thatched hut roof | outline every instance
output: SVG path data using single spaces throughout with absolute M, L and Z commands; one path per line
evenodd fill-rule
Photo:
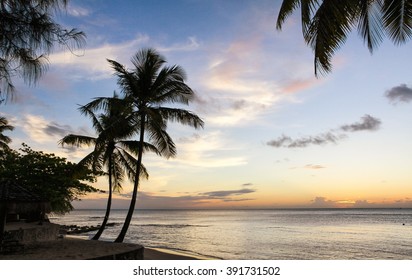
M 50 203 L 38 195 L 33 193 L 29 191 L 24 187 L 11 180 L 0 180 L 0 203 L 6 205 L 7 210 L 11 210 L 15 211 L 19 213 L 26 213 L 34 211 L 50 212 Z

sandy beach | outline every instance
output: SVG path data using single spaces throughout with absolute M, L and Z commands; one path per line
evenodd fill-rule
M 111 259 L 110 256 L 126 254 L 139 250 L 143 247 L 137 244 L 123 243 L 117 243 L 101 241 L 85 240 L 74 238 L 63 238 L 63 239 L 52 241 L 44 241 L 25 245 L 24 250 L 19 251 L 11 254 L 0 254 L 0 260 L 77 260 L 100 259 Z M 148 248 L 144 248 L 144 260 L 196 260 L 197 258 L 173 252 Z

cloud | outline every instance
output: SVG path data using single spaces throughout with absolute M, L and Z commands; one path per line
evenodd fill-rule
M 297 139 L 293 139 L 289 136 L 283 135 L 277 138 L 266 143 L 269 146 L 277 148 L 283 147 L 290 148 L 304 148 L 313 145 L 317 145 L 336 144 L 340 141 L 348 137 L 347 134 L 341 132 L 352 132 L 350 133 L 361 131 L 375 131 L 379 129 L 381 124 L 380 120 L 367 114 L 362 117 L 360 122 L 357 122 L 350 124 L 340 126 L 337 130 L 333 130 L 313 136 L 302 137 Z
M 43 129 L 44 132 L 48 135 L 63 137 L 70 133 L 72 131 L 73 131 L 72 127 L 68 125 L 61 125 L 55 122 L 49 122 L 51 123 L 47 124 L 46 125 Z
M 25 133 L 29 136 L 31 141 L 38 143 L 56 143 L 63 137 L 70 133 L 77 134 L 90 134 L 83 128 L 74 128 L 69 125 L 60 124 L 54 121 L 46 120 L 43 116 L 28 114 L 21 118 L 16 121 L 18 126 L 22 128 Z
M 243 189 L 233 190 L 215 191 L 202 193 L 202 194 L 207 196 L 210 198 L 219 198 L 231 196 L 236 195 L 234 196 L 245 194 L 256 192 L 256 191 L 252 189 L 245 188 Z
M 283 87 L 283 91 L 288 94 L 295 93 L 299 91 L 301 91 L 314 86 L 315 85 L 319 84 L 321 82 L 320 80 L 315 78 L 316 77 L 311 77 L 306 79 L 299 78 L 301 79 L 292 80 L 286 83 Z
M 267 145 L 277 148 L 281 147 L 294 148 L 303 148 L 307 147 L 311 145 L 325 145 L 330 143 L 337 144 L 338 141 L 345 138 L 346 136 L 342 134 L 335 134 L 332 132 L 326 132 L 328 133 L 323 133 L 315 136 L 303 137 L 293 140 L 291 137 L 283 135 L 277 139 L 267 142 Z
M 404 103 L 409 103 L 412 99 L 412 88 L 408 87 L 405 83 L 400 85 L 392 88 L 385 93 L 385 95 L 389 100 L 391 103 L 395 104 L 403 102 Z
M 86 9 L 86 8 L 75 5 L 71 3 L 70 2 L 67 8 L 67 11 L 69 15 L 76 17 L 84 17 L 89 15 L 90 14 L 90 10 Z
M 109 78 L 112 76 L 113 71 L 106 59 L 116 60 L 121 63 L 129 61 L 131 57 L 125 57 L 133 53 L 142 46 L 149 41 L 149 37 L 146 35 L 138 35 L 132 40 L 117 44 L 108 44 L 108 43 L 92 48 L 85 49 L 83 54 L 79 55 L 74 55 L 70 52 L 63 52 L 51 54 L 49 58 L 51 63 L 52 67 L 63 70 L 74 79 L 80 79 L 97 80 Z
M 361 122 L 357 122 L 349 125 L 345 125 L 341 126 L 341 130 L 348 132 L 353 132 L 367 130 L 371 131 L 375 131 L 379 129 L 381 124 L 380 120 L 371 116 L 367 114 L 361 118 Z
M 224 207 L 227 205 L 233 206 L 233 203 L 254 200 L 253 198 L 242 197 L 240 196 L 256 192 L 255 190 L 247 189 L 241 189 L 237 190 L 221 190 L 202 193 L 196 193 L 181 195 L 159 195 L 155 193 L 140 191 L 137 200 L 136 207 L 140 209 L 186 209 L 191 208 Z M 79 209 L 91 207 L 97 209 L 104 208 L 107 202 L 107 195 L 103 194 L 92 194 L 88 199 L 87 197 L 80 202 L 74 201 L 75 208 Z M 131 193 L 125 193 L 123 194 L 114 194 L 112 207 L 122 209 L 129 207 Z
M 334 208 L 338 205 L 336 201 L 328 200 L 324 197 L 315 197 L 311 202 L 310 207 L 317 208 Z
M 80 80 L 80 79 L 95 80 L 107 79 L 112 77 L 113 71 L 106 59 L 114 60 L 127 66 L 130 62 L 131 56 L 139 49 L 151 43 L 160 52 L 172 52 L 193 51 L 199 48 L 200 44 L 195 37 L 188 37 L 187 41 L 180 43 L 176 43 L 170 46 L 163 46 L 155 42 L 153 42 L 149 36 L 145 34 L 139 34 L 130 40 L 115 44 L 106 43 L 93 47 L 87 48 L 81 53 L 62 52 L 50 54 L 49 59 L 53 68 L 57 69 L 61 69 L 65 71 L 65 75 L 69 74 L 72 78 Z
M 313 164 L 308 164 L 303 168 L 308 169 L 312 169 L 314 170 L 327 168 L 325 166 Z
M 175 143 L 178 148 L 178 157 L 168 161 L 173 164 L 179 163 L 185 166 L 216 168 L 244 165 L 247 164 L 247 160 L 244 156 L 240 156 L 238 151 L 242 149 L 242 147 L 236 147 L 222 132 L 217 130 L 202 134 L 201 135 L 196 133 L 189 137 L 182 137 Z
M 273 48 L 279 38 L 265 37 L 270 31 L 267 24 L 273 20 L 271 12 L 257 11 L 248 11 L 253 17 L 248 16 L 246 20 L 253 18 L 249 23 L 245 25 L 245 19 L 241 20 L 242 25 L 238 27 L 229 41 L 225 38 L 220 42 L 208 45 L 210 55 L 204 60 L 209 67 L 200 73 L 198 82 L 202 87 L 202 97 L 197 99 L 199 110 L 205 111 L 207 124 L 224 127 L 229 126 L 244 126 L 255 122 L 276 104 L 286 101 L 296 102 L 295 93 L 316 85 L 318 81 L 306 68 L 307 64 L 298 61 L 291 63 L 282 55 L 277 55 Z M 285 67 L 290 67 L 293 74 L 283 75 L 289 73 Z
M 200 44 L 195 36 L 192 36 L 188 37 L 186 42 L 180 43 L 176 43 L 170 46 L 160 46 L 157 48 L 159 52 L 164 53 L 162 52 L 167 52 L 186 51 L 194 51 L 198 49 L 202 45 Z

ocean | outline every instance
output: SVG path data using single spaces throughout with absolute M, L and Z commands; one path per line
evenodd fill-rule
M 202 257 L 235 260 L 341 260 L 370 259 L 391 260 L 412 259 L 412 209 L 291 209 L 283 210 L 136 210 L 124 242 L 138 243 L 146 247 L 166 249 Z M 51 222 L 67 225 L 96 225 L 101 224 L 105 210 L 75 210 L 63 216 L 50 217 Z M 127 212 L 126 210 L 112 210 L 109 222 L 115 224 L 104 231 L 101 240 L 113 241 L 119 232 Z M 89 232 L 81 235 L 91 238 L 95 232 Z

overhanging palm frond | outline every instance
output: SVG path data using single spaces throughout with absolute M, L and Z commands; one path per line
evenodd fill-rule
M 380 1 L 356 1 L 359 6 L 354 10 L 359 12 L 359 22 L 358 29 L 359 33 L 363 38 L 367 45 L 370 52 L 372 52 L 383 40 L 383 35 L 382 17 Z
M 408 0 L 399 0 L 393 1 L 385 0 L 382 8 L 383 16 L 383 23 L 388 34 L 392 41 L 396 44 L 400 44 L 405 42 L 412 37 L 412 1 Z
M 331 71 L 332 69 L 331 59 L 335 52 L 346 40 L 348 34 L 353 26 L 353 18 L 356 14 L 353 6 L 348 5 L 348 1 L 324 1 L 319 7 L 312 19 L 310 24 L 304 37 L 306 41 L 313 49 L 315 57 L 315 75 L 327 73 Z
M 284 0 L 280 8 L 278 15 L 276 26 L 277 30 L 282 30 L 283 24 L 290 15 L 296 10 L 300 7 L 301 11 L 301 15 L 302 33 L 306 34 L 307 31 L 312 19 L 314 12 L 320 4 L 321 0 Z
M 276 25 L 276 27 L 278 30 L 282 29 L 283 24 L 290 15 L 297 9 L 301 6 L 301 2 L 304 2 L 300 0 L 285 0 L 283 1 L 278 14 Z
M 300 7 L 301 13 L 302 29 L 306 43 L 311 46 L 314 52 L 314 56 L 315 75 L 322 74 L 330 72 L 332 68 L 331 59 L 338 48 L 343 45 L 350 31 L 355 27 L 357 27 L 359 34 L 363 39 L 367 46 L 370 52 L 377 48 L 386 34 L 397 45 L 404 43 L 412 38 L 412 0 L 283 0 L 278 16 L 276 25 L 277 29 L 281 29 L 286 19 L 296 10 Z

